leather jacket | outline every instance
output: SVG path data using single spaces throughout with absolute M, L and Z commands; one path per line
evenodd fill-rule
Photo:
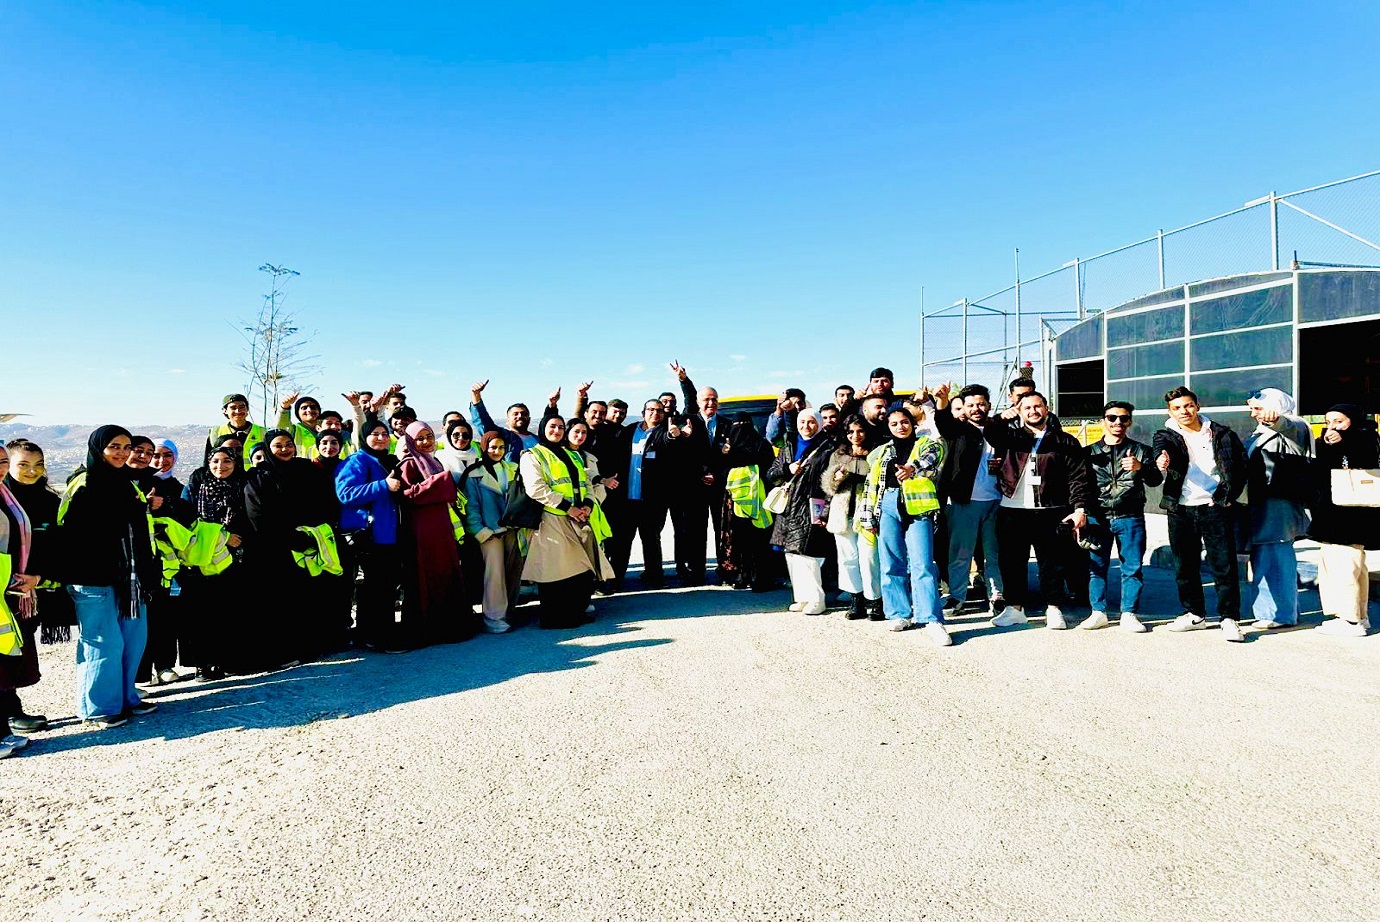
M 1093 473 L 1097 494 L 1096 506 L 1099 514 L 1114 518 L 1143 515 L 1146 501 L 1145 487 L 1155 487 L 1163 482 L 1163 476 L 1156 466 L 1149 446 L 1129 438 L 1114 446 L 1100 440 L 1087 447 L 1088 461 Z M 1142 467 L 1136 471 L 1122 470 L 1122 460 L 1128 455 L 1140 461 Z

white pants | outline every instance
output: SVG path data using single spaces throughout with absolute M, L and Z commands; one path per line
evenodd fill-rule
M 837 549 L 840 590 L 854 594 L 862 593 L 867 600 L 874 601 L 880 598 L 880 572 L 878 547 L 875 542 L 869 541 L 854 530 L 842 535 L 835 535 Z
M 823 610 L 827 604 L 822 579 L 822 559 L 787 552 L 785 556 L 789 578 L 793 592 L 795 602 L 802 604 L 806 609 Z
M 511 599 L 515 601 L 521 570 L 521 561 L 516 532 L 510 531 L 481 543 L 480 549 L 484 564 L 482 607 L 483 615 L 488 619 L 501 621 L 506 620 L 506 615 Z
M 1353 623 L 1365 622 L 1368 617 L 1369 576 L 1364 549 L 1355 546 L 1320 543 L 1318 586 L 1322 610 L 1325 616 L 1337 616 Z

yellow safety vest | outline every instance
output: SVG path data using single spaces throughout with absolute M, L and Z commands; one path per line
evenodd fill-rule
M 242 461 L 245 471 L 252 467 L 250 459 L 251 448 L 254 444 L 264 441 L 266 430 L 261 425 L 249 423 L 249 434 L 242 447 Z M 209 441 L 213 446 L 219 437 L 238 431 L 228 423 L 210 428 Z
M 565 449 L 569 461 L 579 473 L 580 498 L 590 498 L 593 503 L 589 521 L 597 540 L 602 541 L 611 536 L 611 529 L 599 503 L 592 498 L 586 468 L 577 453 Z M 543 478 L 554 491 L 573 506 L 576 502 L 575 485 L 569 476 L 553 476 L 552 463 L 560 461 L 551 450 L 539 444 L 532 449 L 542 473 Z M 562 516 L 568 515 L 568 511 L 558 507 L 544 506 L 545 511 Z
M 773 514 L 765 506 L 766 491 L 757 464 L 732 468 L 727 475 L 726 490 L 732 503 L 732 509 L 735 517 L 750 519 L 755 527 L 761 529 L 770 528 L 773 522 Z
M 901 482 L 902 499 L 907 513 L 914 516 L 936 511 L 940 508 L 936 486 L 929 477 L 916 476 Z M 868 459 L 870 467 L 869 486 L 873 494 L 872 508 L 876 509 L 884 484 L 884 463 L 887 456 L 894 453 L 890 442 L 872 451 Z M 944 452 L 943 442 L 937 442 L 925 435 L 918 434 L 906 464 L 915 464 L 921 453 L 933 445 L 938 445 L 940 466 L 943 462 Z
M 313 577 L 327 574 L 339 576 L 343 574 L 343 567 L 340 561 L 335 535 L 330 525 L 323 524 L 315 526 L 299 526 L 296 530 L 305 533 L 314 539 L 316 547 L 304 552 L 292 551 L 295 564 L 305 569 Z
M 3 588 L 0 588 L 0 655 L 13 656 L 20 656 L 23 650 L 23 637 L 16 617 L 5 602 Z M 0 587 L 8 587 L 11 576 L 13 564 L 10 554 L 0 553 Z

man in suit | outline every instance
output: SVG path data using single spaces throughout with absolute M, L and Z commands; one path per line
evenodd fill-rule
M 669 366 L 678 377 L 686 404 L 697 408 L 687 419 L 700 461 L 698 476 L 684 486 L 686 493 L 694 499 L 687 509 L 688 515 L 685 520 L 687 561 L 690 579 L 694 580 L 694 568 L 698 562 L 699 582 L 703 583 L 707 542 L 705 533 L 709 523 L 713 523 L 717 576 L 723 577 L 721 566 L 725 556 L 721 543 L 721 530 L 727 469 L 723 448 L 727 442 L 729 424 L 719 416 L 719 395 L 713 387 L 696 388 L 684 367 L 673 361 Z M 682 543 L 678 532 L 677 543 Z

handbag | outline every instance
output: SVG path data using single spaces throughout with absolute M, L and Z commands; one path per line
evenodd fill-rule
M 1334 505 L 1357 507 L 1380 507 L 1380 470 L 1368 469 L 1343 468 L 1330 470 L 1331 484 L 1331 498 Z
M 837 535 L 849 535 L 853 530 L 852 523 L 849 513 L 852 497 L 851 490 L 850 492 L 836 495 L 830 500 L 825 527 L 830 534 Z
M 773 488 L 767 493 L 763 504 L 766 509 L 774 514 L 781 514 L 786 510 L 789 499 L 789 484 L 782 484 Z
M 499 521 L 500 526 L 507 528 L 536 529 L 540 524 L 544 510 L 542 505 L 531 498 L 526 491 L 519 476 L 513 476 L 508 485 L 505 510 Z

